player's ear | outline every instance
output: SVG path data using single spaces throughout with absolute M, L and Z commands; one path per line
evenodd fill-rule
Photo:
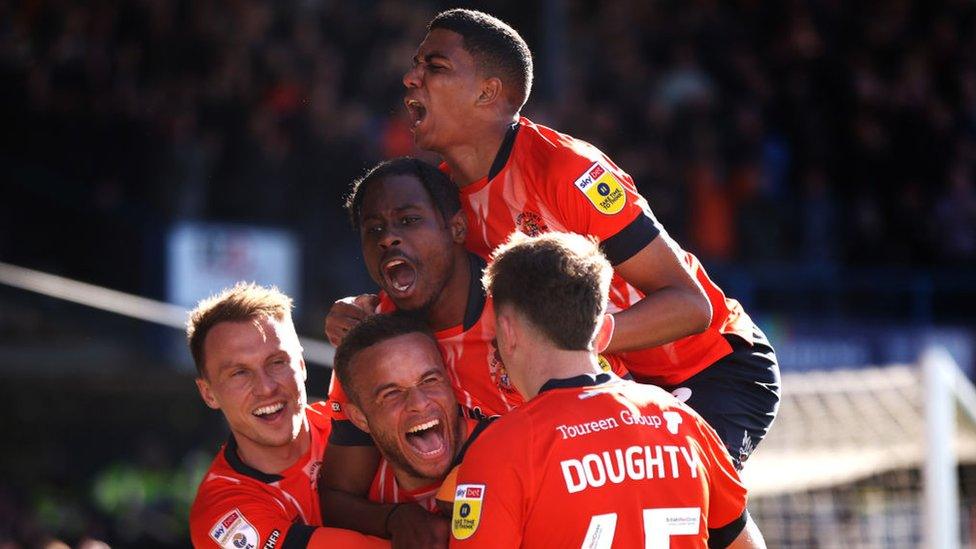
M 219 404 L 212 391 L 209 383 L 206 379 L 199 377 L 195 380 L 199 392 L 206 405 L 212 409 L 220 409 Z
M 346 414 L 350 421 L 358 428 L 366 433 L 370 433 L 369 425 L 366 417 L 362 410 L 350 400 L 346 405 Z
M 303 357 L 299 359 L 299 360 L 302 378 L 302 382 L 307 381 L 307 370 L 305 361 Z
M 517 345 L 517 331 L 514 325 L 514 320 L 506 307 L 500 309 L 496 307 L 496 345 L 503 361 L 510 357 L 512 352 Z
M 481 92 L 476 103 L 480 106 L 490 105 L 502 99 L 503 87 L 501 80 L 497 77 L 491 77 L 483 80 L 481 84 Z
M 603 315 L 602 321 L 598 327 L 594 340 L 594 351 L 598 353 L 605 351 L 611 341 L 615 325 L 615 321 L 613 315 L 607 313 Z
M 452 238 L 455 243 L 463 244 L 465 242 L 467 231 L 466 217 L 463 210 L 460 210 L 449 219 L 448 224 L 451 231 Z

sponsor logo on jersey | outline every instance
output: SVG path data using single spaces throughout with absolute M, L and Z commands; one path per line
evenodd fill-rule
M 219 519 L 210 532 L 211 536 L 217 544 L 226 549 L 255 549 L 258 542 L 258 535 L 256 530 L 246 519 L 238 509 L 234 509 Z
M 612 372 L 612 367 L 609 361 L 602 355 L 598 355 L 598 364 L 602 371 L 608 373 Z
M 574 182 L 575 187 L 582 192 L 598 211 L 605 214 L 611 215 L 621 212 L 626 202 L 626 193 L 622 185 L 612 172 L 605 168 L 599 163 L 595 163 Z
M 331 403 L 331 407 L 334 412 L 340 412 L 341 410 L 341 406 L 338 402 L 332 401 Z
M 535 212 L 528 211 L 518 214 L 515 221 L 517 230 L 522 233 L 529 236 L 537 236 L 548 231 L 548 227 L 539 214 Z
M 678 412 L 670 411 L 665 411 L 662 415 L 666 423 L 668 431 L 672 434 L 677 434 L 679 426 L 682 422 L 682 417 Z
M 486 486 L 482 484 L 460 484 L 455 490 L 455 496 L 452 520 L 452 534 L 455 539 L 462 540 L 469 538 L 476 532 L 479 523 Z

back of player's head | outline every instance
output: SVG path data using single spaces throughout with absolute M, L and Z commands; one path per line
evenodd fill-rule
M 279 321 L 291 321 L 292 299 L 281 292 L 275 287 L 265 287 L 253 283 L 239 282 L 234 286 L 201 301 L 189 314 L 186 326 L 186 333 L 190 350 L 196 366 L 198 377 L 205 377 L 204 342 L 210 330 L 220 322 L 254 321 L 266 317 L 271 317 Z
M 561 350 L 589 350 L 598 325 L 606 310 L 612 267 L 592 240 L 576 234 L 552 232 L 533 237 L 515 233 L 510 240 L 495 251 L 492 262 L 485 271 L 483 284 L 495 301 L 496 310 L 504 306 L 511 306 L 525 317 Z
M 353 368 L 352 363 L 357 355 L 368 348 L 399 336 L 417 333 L 429 338 L 432 344 L 437 345 L 434 337 L 425 323 L 414 317 L 401 314 L 377 314 L 369 317 L 353 328 L 347 333 L 336 351 L 333 361 L 334 370 L 349 399 L 357 406 L 360 402 L 358 393 L 359 389 L 355 382 L 358 368 L 363 368 L 362 363 Z
M 431 164 L 415 158 L 407 157 L 400 157 L 379 163 L 368 171 L 363 177 L 353 182 L 345 204 L 352 227 L 358 230 L 360 226 L 362 202 L 370 185 L 392 176 L 412 176 L 419 180 L 426 190 L 432 202 L 446 221 L 456 214 L 461 208 L 458 188 L 447 175 Z
M 428 30 L 441 29 L 452 31 L 462 36 L 465 50 L 471 54 L 483 76 L 498 76 L 509 93 L 508 98 L 516 112 L 520 110 L 530 95 L 533 78 L 533 62 L 531 53 L 525 41 L 512 27 L 495 17 L 479 11 L 456 8 L 439 13 L 429 24 Z

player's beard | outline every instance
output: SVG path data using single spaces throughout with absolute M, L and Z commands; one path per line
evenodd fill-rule
M 432 289 L 427 300 L 419 306 L 409 309 L 401 308 L 398 303 L 396 314 L 406 317 L 418 320 L 424 323 L 428 323 L 431 316 L 431 313 L 438 300 L 445 290 L 453 274 L 453 265 L 445 275 L 437 286 L 438 287 Z

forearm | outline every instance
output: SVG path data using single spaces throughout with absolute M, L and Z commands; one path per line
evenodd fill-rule
M 665 287 L 647 294 L 642 300 L 625 310 L 614 314 L 615 328 L 607 352 L 621 352 L 657 346 L 704 331 L 711 321 L 712 311 L 710 303 L 702 291 L 696 287 L 692 288 L 680 287 Z
M 388 523 L 387 519 L 396 504 L 380 504 L 371 502 L 364 497 L 333 489 L 322 487 L 321 499 L 325 525 L 333 527 L 348 529 L 375 536 L 389 538 Z

